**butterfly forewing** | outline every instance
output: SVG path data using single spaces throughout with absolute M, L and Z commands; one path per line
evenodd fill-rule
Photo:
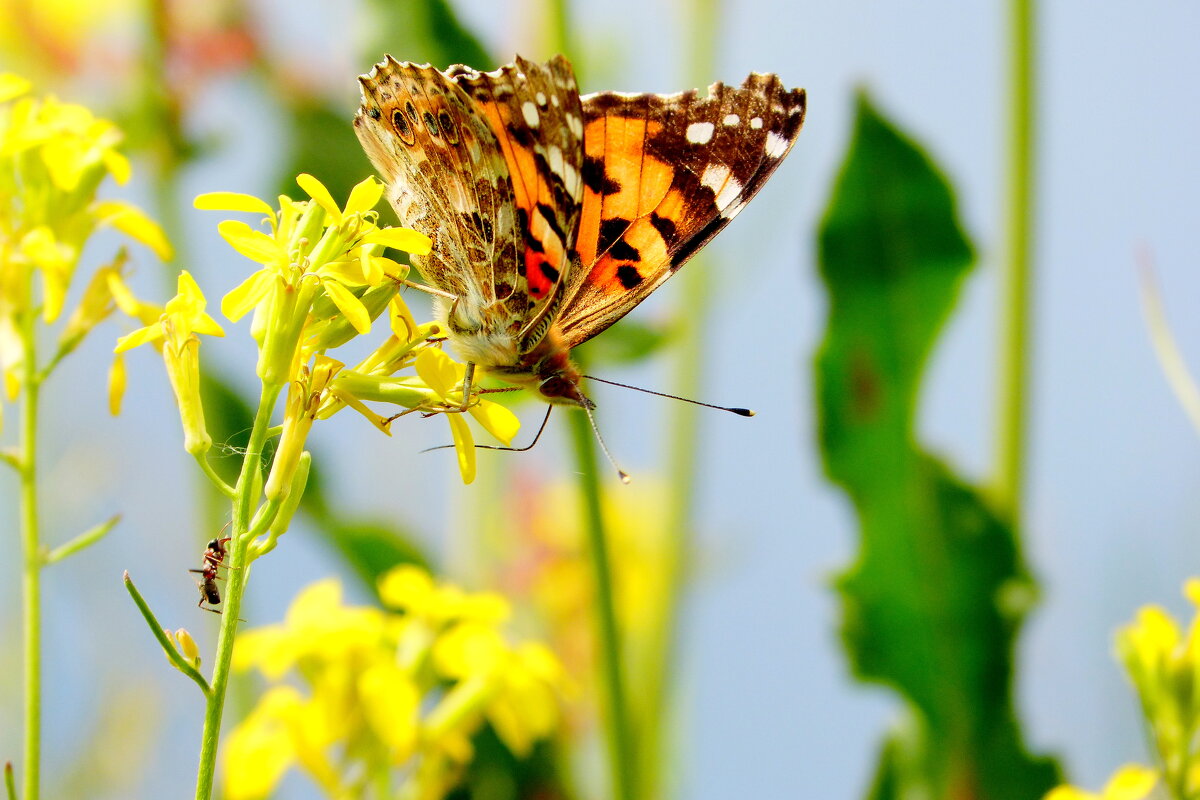
M 739 89 L 716 83 L 705 97 L 694 91 L 671 95 L 602 93 L 584 96 L 584 194 L 576 247 L 584 267 L 569 281 L 559 323 L 567 347 L 575 347 L 611 325 L 649 295 L 742 209 L 788 152 L 801 128 L 805 107 L 805 92 L 786 89 L 776 76 L 753 73 Z
M 525 320 L 522 351 L 539 341 L 554 315 L 571 267 L 571 244 L 575 240 L 581 202 L 582 108 L 572 69 L 564 57 L 559 56 L 542 65 L 522 59 L 493 72 L 483 73 L 459 66 L 447 70 L 447 75 L 466 91 L 489 124 L 499 144 L 511 176 L 515 211 L 523 238 L 521 256 L 516 261 L 493 265 L 498 297 Z

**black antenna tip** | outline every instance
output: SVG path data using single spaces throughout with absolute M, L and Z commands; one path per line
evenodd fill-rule
M 631 476 L 627 473 L 622 470 L 618 470 L 618 475 L 620 480 L 622 484 L 627 485 L 631 483 Z
M 746 417 L 752 417 L 756 415 L 756 412 L 750 409 L 744 408 L 728 408 L 729 411 L 738 415 Z

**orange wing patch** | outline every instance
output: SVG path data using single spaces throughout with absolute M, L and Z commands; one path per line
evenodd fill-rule
M 584 196 L 576 247 L 583 265 L 568 287 L 559 323 L 567 346 L 574 347 L 612 325 L 666 280 L 740 211 L 781 161 L 801 129 L 805 107 L 805 92 L 785 89 L 776 76 L 753 73 L 739 89 L 714 83 L 706 98 L 694 91 L 671 95 L 603 93 L 583 97 L 585 121 Z
M 521 60 L 488 74 L 457 68 L 448 72 L 470 95 L 495 135 L 512 179 L 516 225 L 523 235 L 524 249 L 509 271 L 497 272 L 498 295 L 523 319 L 522 339 L 535 340 L 544 335 L 550 317 L 556 310 L 571 263 L 569 250 L 577 230 L 582 189 L 581 171 L 582 108 L 570 64 L 560 56 L 543 65 Z

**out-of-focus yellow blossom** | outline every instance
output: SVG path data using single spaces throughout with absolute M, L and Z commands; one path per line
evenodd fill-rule
M 509 611 L 502 597 L 492 594 L 471 594 L 450 586 L 436 584 L 424 570 L 404 565 L 382 577 L 379 589 L 387 609 L 344 606 L 337 581 L 319 581 L 296 598 L 283 624 L 245 632 L 236 643 L 234 668 L 256 667 L 272 684 L 256 708 L 231 735 L 224 750 L 227 795 L 234 800 L 267 797 L 288 769 L 296 766 L 310 776 L 328 796 L 337 796 L 355 781 L 399 781 L 402 797 L 438 798 L 452 787 L 471 756 L 470 738 L 487 720 L 514 753 L 527 753 L 536 740 L 552 735 L 559 722 L 560 695 L 566 683 L 562 669 L 548 649 L 534 644 L 509 645 L 500 628 Z M 280 684 L 293 675 L 305 689 Z
M 1197 732 L 1200 721 L 1200 614 L 1195 614 L 1186 631 L 1161 607 L 1151 605 L 1140 609 L 1134 621 L 1117 632 L 1115 649 L 1137 692 L 1157 767 L 1127 765 L 1114 774 L 1101 794 L 1090 793 L 1072 786 L 1057 787 L 1045 800 L 1141 800 L 1150 796 L 1157 785 L 1163 796 L 1178 800 L 1194 800 L 1200 796 L 1200 753 L 1198 749 Z M 1200 579 L 1192 578 L 1185 583 L 1184 594 L 1200 610 Z
M 110 226 L 153 250 L 161 259 L 172 254 L 162 230 L 137 208 L 120 200 L 97 200 L 97 190 L 108 175 L 121 184 L 130 178 L 129 162 L 117 149 L 123 135 L 113 123 L 96 117 L 85 107 L 27 95 L 31 85 L 21 78 L 7 73 L 0 75 L 0 370 L 3 374 L 5 394 L 11 399 L 20 391 L 26 350 L 22 343 L 32 336 L 35 316 L 48 324 L 61 319 L 85 243 L 99 227 Z M 94 274 L 59 337 L 59 348 L 37 373 L 44 376 L 114 310 L 113 282 L 119 282 L 128 257 L 124 251 Z M 109 382 L 119 384 L 122 373 L 118 364 Z
M 1045 796 L 1045 800 L 1144 800 L 1150 796 L 1159 780 L 1159 771 L 1135 763 L 1123 767 L 1112 776 L 1100 793 L 1089 792 L 1073 786 L 1061 786 L 1054 789 Z
M 200 341 L 196 333 L 224 337 L 224 332 L 218 323 L 205 312 L 206 301 L 199 287 L 187 271 L 181 271 L 178 280 L 178 294 L 167 303 L 159 320 L 120 338 L 114 352 L 120 354 L 143 344 L 152 344 L 160 350 L 167 368 L 168 375 L 179 407 L 185 435 L 185 450 L 194 455 L 202 454 L 211 447 L 211 438 L 207 432 L 200 395 L 199 360 L 198 352 Z
M 596 697 L 595 653 L 593 576 L 585 534 L 577 508 L 581 499 L 574 484 L 535 485 L 518 478 L 508 494 L 512 502 L 506 514 L 489 514 L 482 557 L 497 567 L 498 587 L 505 596 L 517 598 L 517 605 L 535 609 L 537 621 L 523 620 L 534 630 L 542 630 L 571 675 L 583 682 L 579 697 Z M 651 477 L 639 477 L 637 483 L 605 494 L 615 608 L 622 639 L 622 654 L 631 674 L 650 674 L 656 653 L 655 644 L 667 624 L 668 568 L 671 552 L 668 545 L 662 485 Z M 593 729 L 596 709 L 571 706 L 569 720 L 575 730 Z M 644 684 L 630 683 L 630 701 L 635 713 L 653 705 L 652 698 L 639 697 L 635 690 Z
M 383 184 L 371 177 L 356 185 L 344 207 L 340 208 L 320 181 L 303 173 L 296 180 L 310 198 L 299 202 L 281 195 L 278 212 L 258 197 L 226 192 L 199 195 L 196 208 L 258 214 L 264 219 L 267 232 L 237 220 L 222 221 L 217 229 L 234 249 L 262 266 L 222 298 L 222 311 L 233 322 L 253 311 L 252 332 L 260 348 L 258 374 L 266 384 L 291 383 L 288 418 L 300 423 L 296 411 L 302 398 L 307 421 L 330 416 L 348 405 L 387 434 L 392 420 L 408 411 L 448 414 L 463 478 L 469 484 L 475 475 L 474 440 L 461 414 L 465 410 L 502 443 L 510 443 L 520 424 L 506 408 L 477 396 L 463 409 L 461 385 L 464 368 L 450 360 L 433 341 L 441 332 L 436 323 L 418 325 L 398 294 L 409 268 L 380 255 L 385 246 L 423 255 L 430 251 L 431 240 L 415 230 L 379 227 L 374 207 L 382 197 Z M 328 371 L 319 388 L 302 391 L 318 374 L 314 359 L 372 328 L 372 321 L 386 310 L 392 334 L 357 366 Z M 287 493 L 287 470 L 281 470 L 270 484 L 274 500 Z M 366 403 L 381 402 L 401 406 L 405 411 L 385 417 Z M 292 435 L 286 452 L 297 457 L 302 450 L 303 437 Z M 396 375 L 403 370 L 415 370 L 415 375 Z M 307 435 L 306 426 L 292 428 Z

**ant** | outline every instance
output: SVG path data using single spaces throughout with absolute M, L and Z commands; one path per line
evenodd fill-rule
M 202 576 L 198 584 L 201 596 L 197 606 L 213 613 L 221 614 L 221 610 L 211 607 L 223 602 L 216 582 L 219 578 L 218 570 L 228 553 L 225 543 L 231 541 L 231 537 L 215 538 L 209 542 L 203 556 L 204 566 L 200 569 L 190 569 L 189 572 L 196 573 Z

